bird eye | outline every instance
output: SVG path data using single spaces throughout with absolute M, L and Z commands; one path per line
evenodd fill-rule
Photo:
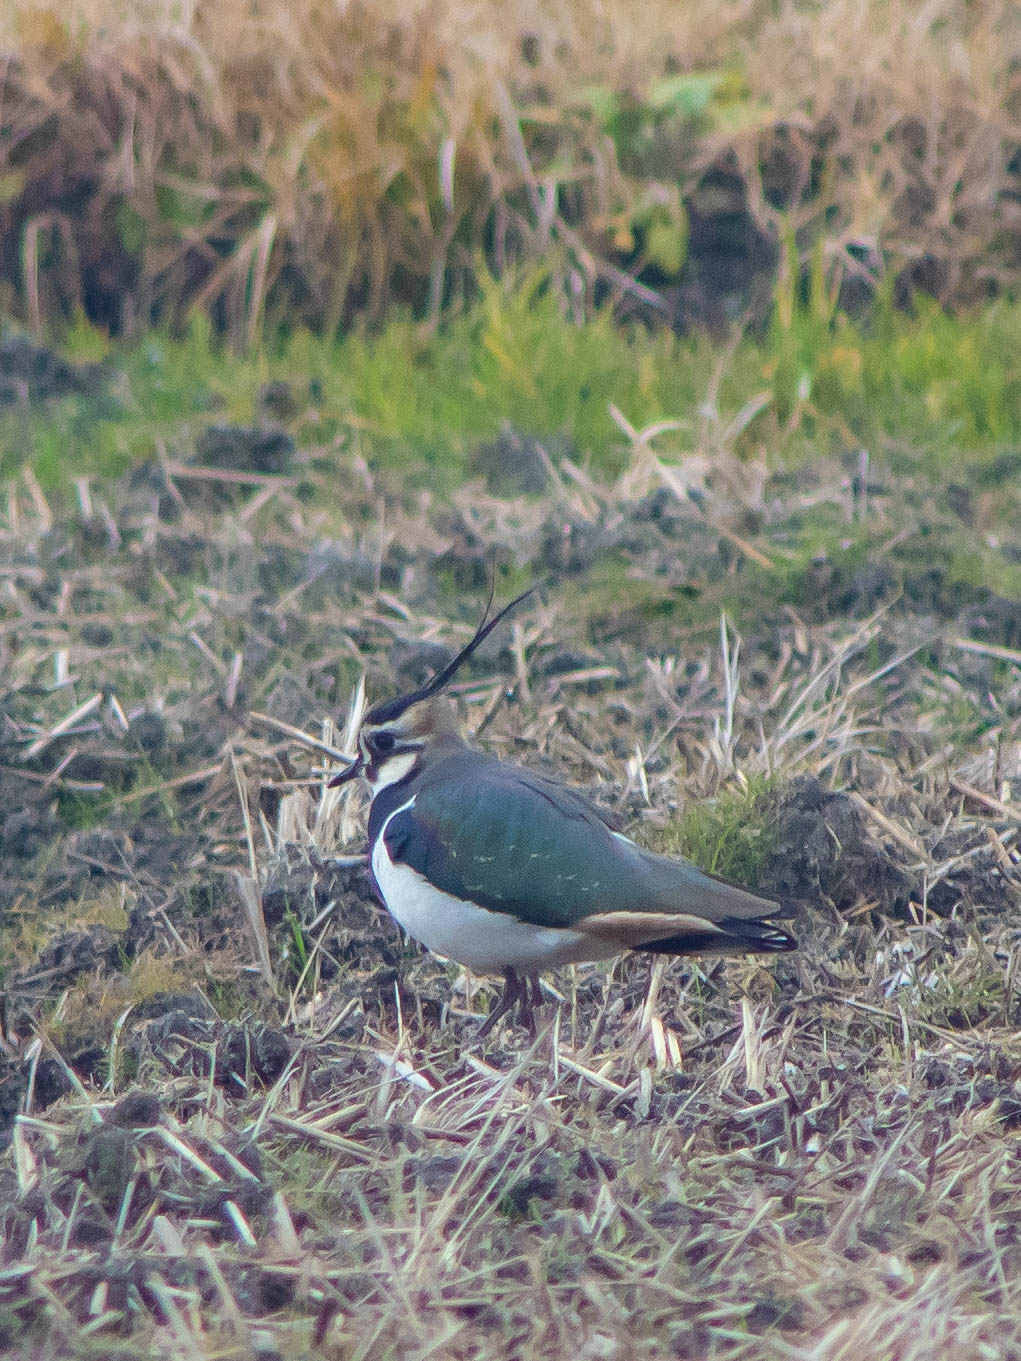
M 396 739 L 394 733 L 384 730 L 372 734 L 368 740 L 369 748 L 377 755 L 387 755 L 394 749 Z

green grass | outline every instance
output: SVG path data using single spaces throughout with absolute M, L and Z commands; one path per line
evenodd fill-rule
M 194 461 L 196 439 L 209 424 L 265 424 L 260 395 L 270 381 L 290 385 L 298 496 L 325 519 L 344 513 L 345 471 L 358 455 L 403 497 L 418 487 L 446 495 L 471 475 L 472 452 L 508 424 L 561 450 L 607 484 L 627 469 L 635 454 L 611 413 L 615 407 L 637 431 L 659 421 L 675 423 L 654 442 L 665 463 L 714 452 L 725 459 L 767 456 L 775 472 L 823 478 L 836 490 L 863 449 L 869 453 L 870 480 L 909 476 L 920 490 L 916 506 L 891 521 L 880 490 L 862 516 L 851 517 L 840 491 L 805 501 L 801 510 L 751 529 L 772 565 L 741 557 L 733 570 L 711 553 L 680 592 L 666 580 L 646 583 L 646 598 L 628 608 L 663 616 L 664 627 L 701 627 L 726 608 L 740 623 L 762 607 L 828 610 L 857 595 L 879 559 L 890 569 L 886 593 L 926 588 L 919 580 L 937 562 L 944 598 L 987 592 L 1009 599 L 1021 595 L 1021 567 L 1004 545 L 1018 519 L 1016 450 L 1021 442 L 1021 306 L 1000 302 L 953 318 L 921 299 L 909 315 L 882 302 L 866 324 L 841 314 L 816 274 L 800 292 L 777 289 L 772 325 L 763 336 L 745 336 L 723 360 L 708 340 L 617 327 L 607 311 L 579 327 L 537 273 L 512 287 L 489 282 L 480 303 L 434 332 L 400 319 L 378 334 L 357 328 L 336 344 L 302 333 L 279 335 L 243 357 L 224 349 L 202 318 L 178 341 L 154 333 L 130 347 L 112 344 L 82 323 L 62 340 L 72 359 L 102 365 L 93 391 L 34 404 L 29 422 L 20 407 L 0 413 L 0 479 L 15 477 L 26 460 L 54 506 L 73 505 L 75 479 L 106 482 L 155 457 Z M 612 543 L 597 548 L 586 578 L 586 610 L 597 614 L 599 579 L 610 615 L 617 614 L 626 567 Z M 951 513 L 948 483 L 970 509 Z
M 956 959 L 938 959 L 928 967 L 917 971 L 918 975 L 912 986 L 916 989 L 918 1013 L 927 1020 L 954 1030 L 965 1030 L 991 1021 L 1009 1024 L 1011 1007 L 1005 984 L 1005 976 L 996 969 L 989 950 L 977 934 Z
M 898 469 L 919 464 L 955 471 L 962 452 L 969 460 L 990 461 L 1017 442 L 1021 426 L 1021 307 L 1008 299 L 952 316 L 928 298 L 916 297 L 908 314 L 893 307 L 888 297 L 880 301 L 866 322 L 854 321 L 810 295 L 808 301 L 778 302 L 770 331 L 757 348 L 763 372 L 771 384 L 773 401 L 769 410 L 787 429 L 787 454 L 811 454 L 849 436 L 873 453 L 888 456 Z
M 718 797 L 710 802 L 690 804 L 657 835 L 654 848 L 664 854 L 682 856 L 707 872 L 745 884 L 756 884 L 771 846 L 769 811 L 770 782 L 761 778 L 752 778 L 745 786 L 723 789 Z
M 357 329 L 335 344 L 301 333 L 279 337 L 243 358 L 223 348 L 200 319 L 180 341 L 155 334 L 130 347 L 114 346 L 81 323 L 62 343 L 73 359 L 105 360 L 110 380 L 89 393 L 51 401 L 30 424 L 28 459 L 46 492 L 56 492 L 76 476 L 112 477 L 164 450 L 171 457 L 190 456 L 195 435 L 210 423 L 257 423 L 260 388 L 274 379 L 291 382 L 299 410 L 294 431 L 340 461 L 354 443 L 373 464 L 453 486 L 465 473 L 471 451 L 507 423 L 543 438 L 568 437 L 578 459 L 606 478 L 622 472 L 631 453 L 609 410 L 615 405 L 637 430 L 660 420 L 681 421 L 682 429 L 659 444 L 666 458 L 697 451 L 707 416 L 702 410 L 720 354 L 706 340 L 616 327 L 606 312 L 581 327 L 563 315 L 562 305 L 537 275 L 512 289 L 490 282 L 480 304 L 433 333 L 406 319 L 374 335 Z M 862 446 L 875 458 L 959 474 L 959 461 L 989 468 L 1021 439 L 1021 307 L 1003 301 L 954 318 L 921 299 L 910 316 L 882 304 L 865 325 L 815 301 L 777 299 L 773 324 L 765 336 L 742 340 L 725 368 L 719 388 L 718 427 L 723 428 L 759 394 L 765 397 L 760 413 L 733 431 L 732 445 L 740 455 L 770 447 L 772 457 L 795 467 L 810 455 Z M 25 452 L 23 412 L 15 411 L 0 419 L 0 475 L 11 476 Z

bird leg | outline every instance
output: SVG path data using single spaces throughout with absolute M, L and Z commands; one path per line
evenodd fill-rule
M 534 974 L 519 976 L 518 1016 L 519 1022 L 526 1027 L 531 1037 L 535 1038 L 537 1031 L 533 1007 L 542 1003 L 541 994 L 538 984 L 538 976 Z
M 504 970 L 505 985 L 503 994 L 497 1006 L 489 1014 L 477 1034 L 477 1039 L 481 1039 L 489 1034 L 497 1022 L 517 1004 L 520 1008 L 523 1002 L 527 1005 L 527 992 L 524 980 L 515 970 L 508 968 Z
M 531 1008 L 541 1008 L 543 1004 L 543 998 L 539 975 L 535 973 L 528 975 L 531 992 L 530 1004 Z
M 503 994 L 497 1006 L 487 1017 L 476 1037 L 481 1039 L 488 1035 L 499 1020 L 517 1005 L 519 1022 L 526 1026 L 532 1037 L 536 1035 L 534 1008 L 542 1006 L 543 1001 L 538 974 L 521 975 L 508 967 L 504 971 L 505 985 Z

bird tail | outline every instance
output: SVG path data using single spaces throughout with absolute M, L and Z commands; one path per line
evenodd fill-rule
M 657 908 L 686 912 L 707 922 L 703 930 L 696 921 L 679 923 L 677 928 L 656 935 L 641 947 L 659 952 L 732 954 L 788 952 L 798 947 L 796 937 L 777 922 L 795 915 L 791 906 L 723 877 L 699 869 L 687 862 L 645 852 L 643 857 L 644 883 L 650 904 L 654 902 Z
M 644 951 L 669 954 L 710 954 L 775 953 L 788 952 L 797 948 L 798 942 L 794 935 L 767 918 L 742 918 L 730 916 L 718 919 L 712 928 L 701 931 L 687 931 L 647 942 L 638 947 Z M 778 904 L 771 916 L 783 917 L 791 914 L 791 910 Z

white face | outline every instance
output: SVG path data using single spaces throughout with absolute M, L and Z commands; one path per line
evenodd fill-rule
M 403 751 L 382 762 L 365 768 L 364 775 L 370 786 L 373 798 L 383 789 L 404 779 L 414 768 L 418 760 L 417 751 Z
M 359 743 L 363 762 L 362 774 L 369 786 L 374 797 L 383 789 L 404 779 L 414 768 L 424 745 L 423 741 L 401 732 L 397 724 L 364 728 L 359 736 Z

